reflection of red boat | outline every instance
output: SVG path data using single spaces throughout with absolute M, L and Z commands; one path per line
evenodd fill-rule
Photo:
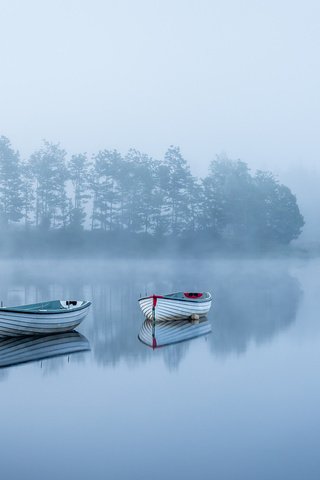
M 146 318 L 151 320 L 154 319 L 158 321 L 168 321 L 185 319 L 190 317 L 199 318 L 207 315 L 211 307 L 212 297 L 209 292 L 196 293 L 190 292 L 180 292 L 167 295 L 153 295 L 146 297 L 139 298 L 139 304 L 142 311 Z
M 150 320 L 145 320 L 141 327 L 138 337 L 142 343 L 155 348 L 181 342 L 211 333 L 211 325 L 207 319 L 203 319 L 196 323 L 190 322 L 189 320 L 155 323 Z

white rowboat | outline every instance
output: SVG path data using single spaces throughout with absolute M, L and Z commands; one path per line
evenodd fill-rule
M 71 331 L 75 329 L 87 315 L 91 302 L 83 301 L 67 301 L 55 300 L 51 301 L 13 307 L 0 307 L 0 336 L 10 336 L 33 335 L 59 333 Z
M 158 295 L 153 295 L 146 297 L 139 298 L 139 304 L 142 311 L 146 318 L 150 320 L 163 321 L 170 321 L 190 318 L 200 318 L 207 315 L 211 307 L 212 297 L 209 292 L 198 293 L 184 292 L 180 292 L 162 296 Z

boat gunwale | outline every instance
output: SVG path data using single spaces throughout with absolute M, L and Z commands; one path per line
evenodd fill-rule
M 86 301 L 84 304 L 70 309 L 62 307 L 63 308 L 57 309 L 38 310 L 32 309 L 28 310 L 22 309 L 22 305 L 15 307 L 0 307 L 0 314 L 8 312 L 9 313 L 15 313 L 29 315 L 40 315 L 65 314 L 69 313 L 83 310 L 91 305 L 91 301 Z M 38 305 L 42 305 L 50 302 L 40 302 Z M 30 305 L 37 305 L 37 304 L 30 304 L 24 306 L 26 307 Z
M 151 299 L 156 298 L 160 300 L 163 299 L 165 300 L 169 300 L 193 303 L 203 303 L 207 302 L 212 301 L 212 295 L 208 292 L 202 292 L 204 293 L 208 293 L 209 297 L 203 298 L 176 298 L 168 295 L 172 295 L 173 294 L 161 295 L 151 295 L 139 298 L 138 301 L 139 302 L 143 300 Z M 179 293 L 181 292 L 176 292 Z

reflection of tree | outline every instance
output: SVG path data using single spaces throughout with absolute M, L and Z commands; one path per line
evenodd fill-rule
M 70 363 L 82 364 L 84 365 L 86 361 L 88 352 L 78 352 L 74 353 L 70 352 L 65 354 L 65 355 L 41 361 L 41 367 L 45 376 L 60 372 L 62 370 L 66 367 L 66 365 Z
M 102 284 L 94 285 L 92 289 L 92 310 L 93 322 L 87 325 L 86 334 L 88 334 L 93 348 L 94 357 L 99 364 L 106 365 L 116 365 L 120 360 L 125 359 L 131 366 L 153 355 L 151 350 L 142 347 L 137 338 L 139 327 L 139 319 L 140 315 L 136 295 L 127 279 L 119 278 L 115 278 L 113 284 Z
M 265 342 L 294 321 L 301 294 L 300 288 L 296 279 L 289 275 L 286 269 L 261 267 L 258 262 L 244 271 L 234 268 L 220 268 L 215 272 L 201 270 L 197 275 L 195 268 L 176 270 L 172 266 L 166 273 L 166 281 L 163 274 L 153 275 L 153 282 L 148 285 L 148 292 L 166 292 L 183 289 L 182 282 L 188 285 L 211 284 L 214 295 L 214 304 L 210 315 L 213 325 L 213 332 L 209 339 L 212 351 L 216 353 L 242 352 L 246 350 L 249 341 L 254 340 L 259 343 Z M 123 358 L 131 365 L 152 358 L 153 352 L 149 349 L 138 344 L 136 339 L 139 326 L 138 318 L 142 319 L 137 303 L 138 291 L 143 291 L 141 283 L 146 281 L 137 272 L 134 277 L 127 278 L 122 275 L 117 276 L 108 284 L 94 286 L 92 292 L 94 320 L 91 324 L 90 331 L 85 330 L 92 343 L 96 360 L 100 363 L 114 365 Z M 173 345 L 159 350 L 169 368 L 175 368 L 186 354 L 190 344 Z M 201 274 L 206 278 L 201 280 Z
M 257 343 L 263 343 L 269 340 L 282 330 L 288 327 L 294 322 L 301 294 L 300 286 L 296 279 L 284 272 L 276 272 L 263 270 L 245 272 L 222 278 L 216 289 L 213 328 L 214 333 L 210 338 L 211 349 L 214 353 L 223 354 L 234 352 L 241 353 L 245 351 L 249 343 L 252 339 Z
M 164 361 L 169 370 L 172 371 L 177 370 L 181 362 L 182 362 L 186 355 L 189 348 L 189 344 L 190 340 L 189 341 L 165 347 L 163 353 Z

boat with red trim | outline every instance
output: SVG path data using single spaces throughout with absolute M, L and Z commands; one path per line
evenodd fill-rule
M 188 318 L 196 320 L 207 315 L 211 307 L 212 297 L 209 292 L 179 292 L 165 295 L 154 295 L 142 297 L 138 300 L 141 309 L 146 318 L 150 320 L 161 321 L 166 321 L 179 320 Z

